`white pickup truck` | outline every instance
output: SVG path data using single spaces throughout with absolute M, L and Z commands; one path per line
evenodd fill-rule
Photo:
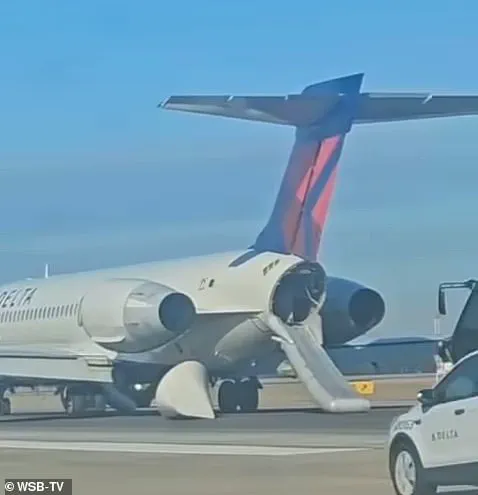
M 411 410 L 395 419 L 391 426 L 389 436 L 389 466 L 392 483 L 398 495 L 428 495 L 437 493 L 438 486 L 478 485 L 478 350 L 457 362 L 432 389 L 421 391 L 418 395 L 418 402 Z

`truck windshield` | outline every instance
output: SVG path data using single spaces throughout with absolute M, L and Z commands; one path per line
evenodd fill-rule
M 470 295 L 458 320 L 452 339 L 452 351 L 455 362 L 471 352 L 478 349 L 478 289 L 474 289 Z

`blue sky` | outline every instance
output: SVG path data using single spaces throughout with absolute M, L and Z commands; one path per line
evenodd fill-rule
M 446 2 L 322 2 L 299 0 L 285 6 L 273 1 L 218 2 L 93 1 L 65 2 L 46 0 L 42 2 L 1 2 L 0 7 L 0 243 L 1 280 L 41 274 L 46 260 L 55 272 L 90 268 L 238 248 L 250 244 L 269 215 L 292 142 L 291 129 L 161 111 L 155 105 L 173 93 L 295 93 L 311 82 L 364 70 L 364 90 L 421 90 L 452 93 L 478 93 L 476 2 L 462 0 L 459 9 Z M 432 328 L 436 285 L 441 280 L 473 276 L 478 249 L 474 218 L 478 203 L 478 117 L 357 127 L 347 140 L 321 255 L 328 272 L 357 279 L 380 289 L 387 301 L 388 313 L 379 334 L 426 333 Z

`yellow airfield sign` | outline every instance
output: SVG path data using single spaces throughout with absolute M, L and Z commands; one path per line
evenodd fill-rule
M 357 392 L 358 393 L 362 395 L 373 395 L 375 392 L 375 382 L 373 381 L 352 381 L 354 382 L 350 382 L 352 386 Z

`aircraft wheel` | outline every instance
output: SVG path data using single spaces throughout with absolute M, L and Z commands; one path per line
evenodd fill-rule
M 219 408 L 222 413 L 229 413 L 236 412 L 238 404 L 237 401 L 237 388 L 236 384 L 230 381 L 224 381 L 220 386 L 218 392 L 218 404 Z
M 86 397 L 83 395 L 70 395 L 68 394 L 65 400 L 65 411 L 68 416 L 72 417 L 76 417 L 84 415 L 86 411 Z
M 134 390 L 131 393 L 131 397 L 136 404 L 138 408 L 146 408 L 150 407 L 157 387 L 157 382 L 156 384 L 152 384 L 143 389 L 138 391 Z
M 256 382 L 252 380 L 247 380 L 237 384 L 239 400 L 239 404 L 241 412 L 253 412 L 257 411 L 258 407 L 259 399 L 259 394 Z
M 10 399 L 6 398 L 2 398 L 0 402 L 0 414 L 1 416 L 6 415 L 10 415 L 11 413 L 11 403 Z
M 107 402 L 105 397 L 104 396 L 100 394 L 96 394 L 94 397 L 94 408 L 95 412 L 101 413 L 105 412 L 107 406 Z
M 66 411 L 68 406 L 68 396 L 69 398 L 68 388 L 66 387 L 62 387 L 58 395 L 60 396 L 61 403 L 64 410 Z

